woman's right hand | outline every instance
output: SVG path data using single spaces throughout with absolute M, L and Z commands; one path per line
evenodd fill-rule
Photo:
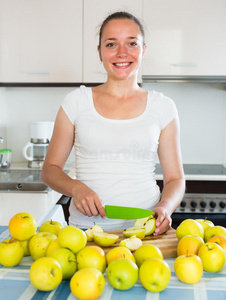
M 106 217 L 104 206 L 97 193 L 95 192 L 86 185 L 80 181 L 76 181 L 76 187 L 73 193 L 73 201 L 75 206 L 83 215 L 87 215 L 88 217 L 100 215 L 104 220 Z

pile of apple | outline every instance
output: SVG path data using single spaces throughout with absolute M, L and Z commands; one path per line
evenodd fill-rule
M 123 233 L 126 239 L 105 254 L 104 250 L 100 246 L 105 247 L 116 242 L 118 237 L 105 232 L 97 224 L 85 231 L 69 225 L 64 227 L 58 222 L 52 220 L 43 223 L 37 231 L 37 225 L 33 216 L 28 213 L 19 213 L 12 217 L 9 223 L 9 231 L 12 237 L 1 242 L 0 245 L 0 264 L 6 267 L 12 267 L 18 265 L 24 256 L 31 256 L 34 261 L 31 266 L 29 275 L 32 285 L 39 290 L 44 291 L 50 291 L 54 289 L 64 280 L 70 280 L 70 287 L 73 294 L 80 299 L 97 299 L 102 294 L 105 284 L 105 278 L 103 274 L 106 272 L 107 279 L 111 286 L 120 290 L 125 290 L 129 289 L 139 280 L 146 289 L 153 292 L 158 292 L 164 290 L 170 281 L 171 273 L 169 266 L 164 260 L 161 251 L 157 246 L 149 244 L 143 245 L 141 240 L 147 235 L 150 235 L 155 230 L 155 219 L 151 217 L 137 220 L 132 228 L 125 230 Z M 86 241 L 94 241 L 98 245 L 88 245 Z M 141 241 L 137 245 L 137 239 Z M 129 249 L 133 249 L 134 253 Z
M 197 283 L 201 278 L 203 274 L 203 271 L 215 273 L 220 271 L 224 267 L 226 259 L 226 228 L 222 226 L 215 226 L 212 221 L 201 219 L 186 219 L 177 227 L 176 232 L 178 240 L 177 253 L 178 257 L 175 259 L 174 268 L 177 276 L 180 281 L 191 284 Z

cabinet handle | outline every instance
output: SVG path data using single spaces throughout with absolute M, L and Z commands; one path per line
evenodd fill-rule
M 47 75 L 51 73 L 47 71 L 28 71 L 27 74 L 33 75 L 38 74 L 42 75 L 43 74 L 47 74 Z
M 197 67 L 198 65 L 194 63 L 175 63 L 177 64 L 173 64 L 173 66 L 180 67 Z

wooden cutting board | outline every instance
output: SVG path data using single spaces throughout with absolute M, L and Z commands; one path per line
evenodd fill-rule
M 152 236 L 154 235 L 147 236 L 142 240 L 143 244 L 153 244 L 159 247 L 163 254 L 164 258 L 173 258 L 177 256 L 177 246 L 178 242 L 175 229 L 171 228 L 169 231 L 164 234 L 157 236 Z M 119 236 L 119 238 L 115 244 L 111 246 L 106 248 L 102 247 L 105 253 L 106 253 L 115 247 L 118 247 L 121 240 L 126 238 L 123 235 L 123 230 L 119 230 L 115 231 L 105 231 L 112 234 L 120 235 Z M 87 246 L 94 245 L 98 245 L 94 242 L 89 242 L 88 241 Z

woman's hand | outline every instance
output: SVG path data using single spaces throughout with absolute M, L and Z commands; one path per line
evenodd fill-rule
M 171 227 L 172 220 L 169 213 L 168 212 L 164 207 L 156 207 L 154 210 L 154 216 L 156 219 L 156 228 L 153 234 L 154 235 L 159 235 L 164 233 L 170 229 Z
M 76 207 L 83 215 L 86 215 L 90 217 L 99 215 L 103 218 L 105 219 L 106 217 L 104 206 L 97 193 L 96 193 L 86 185 L 80 181 L 76 181 L 76 188 L 73 196 L 73 200 Z

